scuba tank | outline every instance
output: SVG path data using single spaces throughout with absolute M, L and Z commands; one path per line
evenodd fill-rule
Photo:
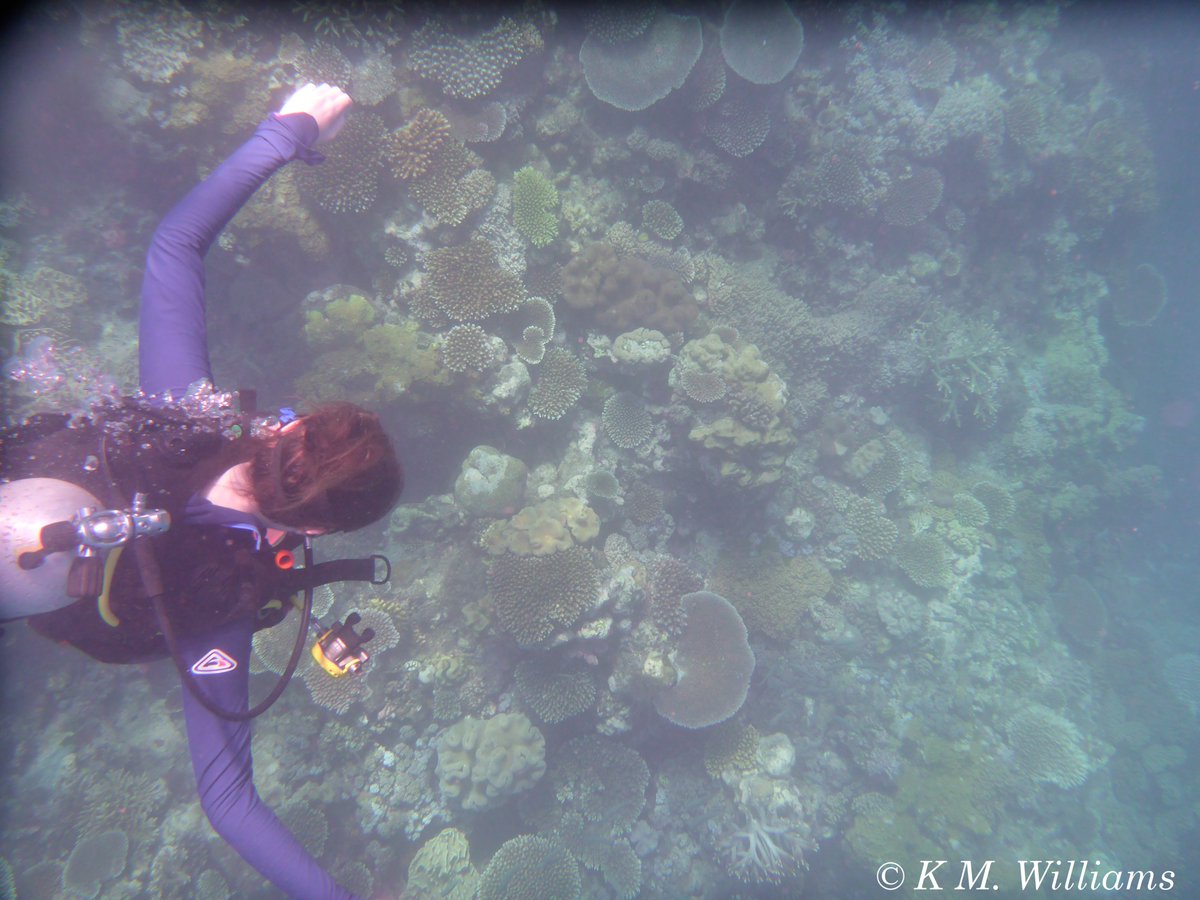
M 89 593 L 100 594 L 107 555 L 136 535 L 162 533 L 169 525 L 169 517 L 163 510 L 104 510 L 99 500 L 83 487 L 55 478 L 33 477 L 0 484 L 0 566 L 4 572 L 0 582 L 0 621 L 21 618 L 66 607 Z

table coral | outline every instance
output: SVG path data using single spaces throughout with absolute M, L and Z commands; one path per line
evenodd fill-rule
M 511 900 L 515 898 L 553 898 L 557 900 L 578 900 L 581 894 L 582 884 L 578 864 L 572 854 L 556 840 L 538 835 L 521 835 L 504 842 L 488 863 L 479 882 L 478 900 Z
M 463 244 L 437 248 L 426 253 L 429 295 L 438 308 L 452 320 L 460 322 L 481 322 L 494 315 L 515 311 L 524 299 L 524 289 L 520 279 L 498 266 L 495 251 L 487 242 L 476 237 Z
M 421 76 L 434 82 L 449 96 L 468 99 L 481 97 L 494 91 L 500 84 L 506 73 L 528 56 L 543 49 L 543 40 L 536 26 L 529 22 L 521 23 L 505 15 L 495 26 L 472 37 L 461 37 L 448 31 L 438 18 L 430 17 L 422 27 L 413 34 L 408 60 L 409 67 Z

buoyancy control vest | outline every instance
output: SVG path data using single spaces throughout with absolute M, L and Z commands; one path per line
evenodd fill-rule
M 255 427 L 250 416 L 231 415 L 195 417 L 132 398 L 112 403 L 88 417 L 38 415 L 21 426 L 0 431 L 0 482 L 44 476 L 76 484 L 105 503 L 125 507 L 136 492 L 145 493 L 147 506 L 167 510 L 173 523 L 166 533 L 151 539 L 161 578 L 162 595 L 173 631 L 178 635 L 201 633 L 236 619 L 253 619 L 255 631 L 280 623 L 292 605 L 289 598 L 303 587 L 338 580 L 374 580 L 362 572 L 373 568 L 369 560 L 328 562 L 305 576 L 277 565 L 277 551 L 293 549 L 300 541 L 291 535 L 282 546 L 270 547 L 254 531 L 222 525 L 188 525 L 185 512 L 189 499 L 206 485 L 198 483 L 203 462 L 212 460 L 230 441 L 244 439 Z M 30 626 L 46 637 L 70 644 L 102 662 L 133 663 L 165 658 L 170 655 L 133 548 L 124 546 L 107 575 L 104 597 L 85 596 L 61 608 L 27 617 Z

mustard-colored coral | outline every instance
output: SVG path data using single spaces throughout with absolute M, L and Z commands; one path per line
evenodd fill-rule
M 592 540 L 599 532 L 599 520 L 595 511 L 579 498 L 568 497 L 548 500 L 522 509 L 508 520 L 495 523 L 486 530 L 481 540 L 485 550 L 494 555 L 511 552 L 523 555 L 546 555 Z
M 789 558 L 773 551 L 755 555 L 738 548 L 727 548 L 720 558 L 712 578 L 714 588 L 731 601 L 751 630 L 781 640 L 789 640 L 799 636 L 814 604 L 826 596 L 833 586 L 832 576 L 822 563 L 811 557 L 800 556 Z
M 770 484 L 782 476 L 784 460 L 794 439 L 786 418 L 787 387 L 760 357 L 756 346 L 739 340 L 730 343 L 715 331 L 700 339 L 689 341 L 680 352 L 680 365 L 718 376 L 729 388 L 722 407 L 726 414 L 695 424 L 688 437 L 706 449 L 716 451 L 718 469 L 722 477 L 743 486 Z M 718 404 L 706 404 L 704 415 L 711 408 Z
M 310 344 L 316 346 L 328 345 L 338 340 L 357 335 L 375 323 L 378 314 L 366 296 L 354 293 L 333 300 L 320 309 L 311 309 L 306 312 L 305 335 Z

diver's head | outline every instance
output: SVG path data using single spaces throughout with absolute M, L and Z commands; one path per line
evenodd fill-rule
M 250 488 L 263 518 L 297 530 L 350 531 L 366 526 L 387 514 L 398 500 L 403 487 L 403 470 L 395 450 L 377 415 L 349 402 L 332 402 L 319 407 L 282 430 L 274 440 L 260 443 L 250 462 Z

